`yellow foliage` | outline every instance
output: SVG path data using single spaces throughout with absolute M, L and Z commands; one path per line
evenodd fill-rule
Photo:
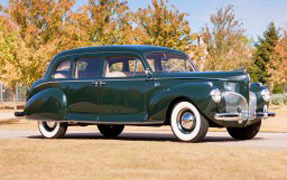
M 275 48 L 275 52 L 271 57 L 271 59 L 268 65 L 267 66 L 268 73 L 270 74 L 270 82 L 271 86 L 278 85 L 286 85 L 287 83 L 287 75 L 286 77 L 287 71 L 287 31 L 285 31 L 284 34 L 283 39 L 282 37 Z
M 210 16 L 211 27 L 207 26 L 202 30 L 202 34 L 208 53 L 207 59 L 204 63 L 204 70 L 222 71 L 233 70 L 239 67 L 247 68 L 251 62 L 251 55 L 252 57 L 251 48 L 249 42 L 245 34 L 245 30 L 241 28 L 241 24 L 240 21 L 236 20 L 233 10 L 233 6 L 229 5 L 225 9 L 221 8 L 214 14 Z
M 18 84 L 30 86 L 35 81 L 43 76 L 51 60 L 56 54 L 65 50 L 79 47 L 97 45 L 128 44 L 145 44 L 169 47 L 182 50 L 188 53 L 193 52 L 193 59 L 199 59 L 203 54 L 203 50 L 194 44 L 198 37 L 197 34 L 191 33 L 188 21 L 185 20 L 187 13 L 181 13 L 174 8 L 171 9 L 166 6 L 167 1 L 161 0 L 153 0 L 152 5 L 145 9 L 139 9 L 136 13 L 131 12 L 126 1 L 114 0 L 89 0 L 88 4 L 81 7 L 75 12 L 71 10 L 76 0 L 10 0 L 9 5 L 4 11 L 1 21 L 0 28 L 0 46 L 1 80 L 12 88 Z

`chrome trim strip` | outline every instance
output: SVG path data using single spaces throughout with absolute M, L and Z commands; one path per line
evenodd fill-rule
M 60 122 L 75 123 L 75 122 L 78 123 L 96 124 L 100 124 L 115 125 L 161 125 L 162 123 L 162 125 L 165 123 L 161 122 L 112 122 L 96 121 L 74 121 L 68 120 L 70 121 L 58 121 Z
M 167 80 L 182 79 L 186 79 L 201 80 L 207 80 L 222 81 L 230 81 L 232 80 L 221 78 L 217 78 L 201 77 L 157 77 L 159 78 L 155 78 L 155 80 Z
M 241 113 L 216 113 L 214 116 L 215 120 L 226 121 L 241 121 L 243 120 L 242 115 Z
M 133 78 L 119 79 L 111 79 L 101 78 L 101 81 L 146 81 L 149 79 L 147 78 Z
M 77 83 L 84 82 L 89 82 L 104 81 L 108 81 L 106 82 L 113 81 L 146 81 L 150 79 L 146 78 L 135 78 L 119 79 L 108 79 L 101 78 L 97 79 L 75 79 L 59 80 L 47 81 L 40 84 L 36 86 L 35 87 L 35 88 L 40 86 L 42 85 L 54 83 L 68 83 L 73 82 Z
M 95 125 L 99 124 L 116 125 L 162 125 L 165 123 L 163 122 L 113 122 L 97 121 L 87 121 L 71 120 L 50 120 L 48 121 L 63 122 L 68 123 L 73 125 L 78 123 L 89 124 L 95 124 Z M 29 118 L 28 120 L 32 120 L 41 121 L 41 120 Z M 47 121 L 49 120 L 44 120 Z
M 47 81 L 40 84 L 36 86 L 35 87 L 35 88 L 40 86 L 43 85 L 52 83 L 75 82 L 88 82 L 101 81 L 99 80 L 106 81 L 140 81 L 157 80 L 169 80 L 182 79 L 186 79 L 203 80 L 214 80 L 221 81 L 219 80 L 228 81 L 228 79 L 209 78 L 195 77 L 173 77 L 167 78 L 169 77 L 159 78 L 128 78 L 116 79 L 108 78 L 102 77 L 104 78 L 92 79 L 73 79 L 61 80 L 57 80 Z

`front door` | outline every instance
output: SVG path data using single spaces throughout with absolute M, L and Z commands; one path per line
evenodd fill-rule
M 69 85 L 69 89 L 68 112 L 68 119 L 76 120 L 91 121 L 97 121 L 99 112 L 98 104 L 99 88 L 98 84 L 99 77 L 101 73 L 102 68 L 102 57 L 95 55 L 85 55 L 79 56 L 74 58 L 73 79 Z
M 99 115 L 99 120 L 106 122 L 125 122 L 134 123 L 146 121 L 147 119 L 146 98 L 147 80 L 145 73 L 145 69 L 143 64 L 141 60 L 138 55 L 132 54 L 128 54 L 111 54 L 105 55 L 104 60 L 104 68 L 101 80 L 100 79 L 99 108 L 100 108 Z

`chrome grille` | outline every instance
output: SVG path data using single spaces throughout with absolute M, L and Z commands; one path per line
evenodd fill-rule
M 257 101 L 257 98 L 255 93 L 251 92 L 250 91 L 249 100 L 249 119 L 252 120 L 256 118 Z
M 245 98 L 241 95 L 237 93 L 228 91 L 227 92 L 223 92 L 223 95 L 222 93 L 225 103 L 225 109 L 227 113 L 241 113 L 242 115 L 243 120 L 247 120 L 249 117 L 249 113 L 248 104 L 246 98 Z

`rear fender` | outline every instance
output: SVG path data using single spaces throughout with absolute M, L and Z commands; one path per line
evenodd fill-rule
M 26 104 L 24 108 L 24 112 L 28 119 L 43 120 L 61 120 L 65 119 L 66 114 L 67 110 L 67 100 L 66 96 L 63 91 L 57 88 L 48 88 L 50 89 L 43 90 L 35 94 L 31 97 L 29 99 Z

